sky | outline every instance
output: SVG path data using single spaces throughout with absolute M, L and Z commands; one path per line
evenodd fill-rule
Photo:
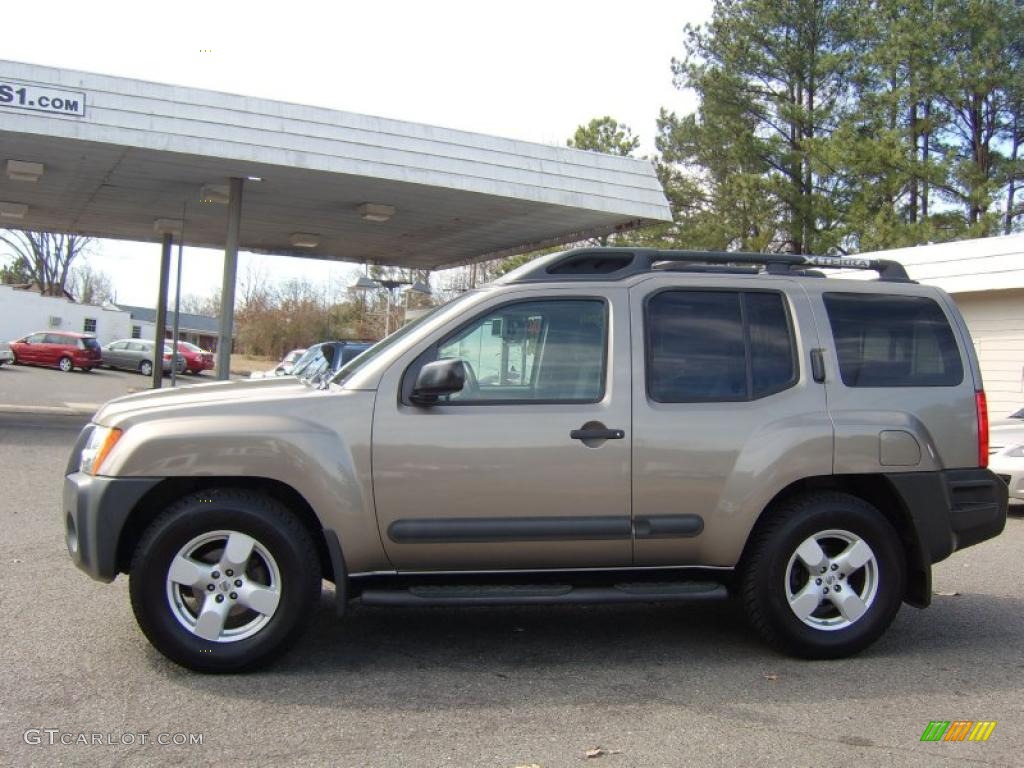
M 708 19 L 712 0 L 635 0 L 629 3 L 600 0 L 518 0 L 506 3 L 454 0 L 413 1 L 291 0 L 287 3 L 180 0 L 176 3 L 35 1 L 9 3 L 4 12 L 2 58 L 300 103 L 562 146 L 578 125 L 607 114 L 629 125 L 642 142 L 640 153 L 652 153 L 656 119 L 661 107 L 684 114 L 694 108 L 693 97 L 672 85 L 671 59 L 682 54 L 683 26 Z M 113 277 L 119 303 L 152 306 L 155 300 L 159 245 L 98 241 L 86 259 Z M 238 274 L 256 267 L 272 282 L 302 277 L 331 290 L 350 282 L 356 270 L 350 265 L 241 253 Z M 186 247 L 183 262 L 183 295 L 209 295 L 220 286 L 220 255 Z

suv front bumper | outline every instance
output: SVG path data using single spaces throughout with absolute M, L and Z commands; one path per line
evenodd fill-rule
M 161 481 L 151 478 L 120 478 L 93 476 L 80 472 L 73 472 L 65 477 L 62 507 L 68 551 L 75 564 L 97 581 L 111 582 L 117 574 L 117 547 L 127 518 L 141 498 Z

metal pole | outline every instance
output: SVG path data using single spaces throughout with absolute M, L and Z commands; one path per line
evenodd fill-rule
M 233 319 L 242 200 L 243 182 L 242 178 L 231 178 L 228 209 L 227 229 L 223 270 L 221 298 L 221 311 L 217 352 L 217 378 L 223 380 L 230 379 L 230 362 L 233 333 Z
M 179 242 L 177 261 L 176 287 L 174 311 L 172 338 L 172 355 L 171 382 L 172 388 L 176 386 L 177 363 L 179 358 L 178 344 L 179 336 L 179 321 L 181 290 L 184 225 L 183 223 L 183 230 Z
M 171 248 L 173 235 L 169 232 L 164 232 L 162 238 L 162 244 L 159 277 L 159 290 L 156 309 L 154 348 L 152 376 L 152 388 L 159 389 L 162 384 L 162 372 L 163 350 L 165 339 Z

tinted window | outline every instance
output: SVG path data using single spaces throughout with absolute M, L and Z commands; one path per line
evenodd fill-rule
M 80 340 L 83 348 L 90 349 L 99 350 L 100 346 L 98 342 L 95 338 L 90 337 L 88 338 L 84 338 Z
M 942 310 L 934 300 L 924 297 L 872 295 L 846 293 L 825 293 L 824 300 L 835 341 L 842 380 L 846 386 L 856 387 L 955 386 L 963 381 L 963 367 L 953 332 Z
M 780 390 L 790 385 L 796 378 L 795 353 L 786 310 L 781 295 L 770 293 L 744 293 L 745 315 L 749 329 L 753 397 L 757 398 Z
M 796 380 L 794 345 L 782 294 L 766 292 L 691 291 L 663 291 L 648 301 L 646 318 L 648 363 L 647 370 L 649 397 L 658 402 L 736 401 L 763 397 L 791 386 Z
M 525 302 L 505 305 L 477 319 L 440 344 L 437 359 L 456 358 L 465 362 L 469 379 L 464 389 L 449 398 L 452 403 L 473 402 L 560 401 L 595 402 L 601 398 L 603 391 L 605 348 L 607 318 L 604 301 L 579 299 Z
M 44 343 L 66 345 L 75 342 L 70 342 L 69 339 L 61 334 L 52 334 L 45 334 Z

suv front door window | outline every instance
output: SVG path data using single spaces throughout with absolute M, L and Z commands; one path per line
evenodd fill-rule
M 441 344 L 436 359 L 454 358 L 463 360 L 467 375 L 466 388 L 448 398 L 450 403 L 525 402 L 594 402 L 601 397 L 605 349 L 605 303 L 598 299 L 511 303 L 473 322 Z

